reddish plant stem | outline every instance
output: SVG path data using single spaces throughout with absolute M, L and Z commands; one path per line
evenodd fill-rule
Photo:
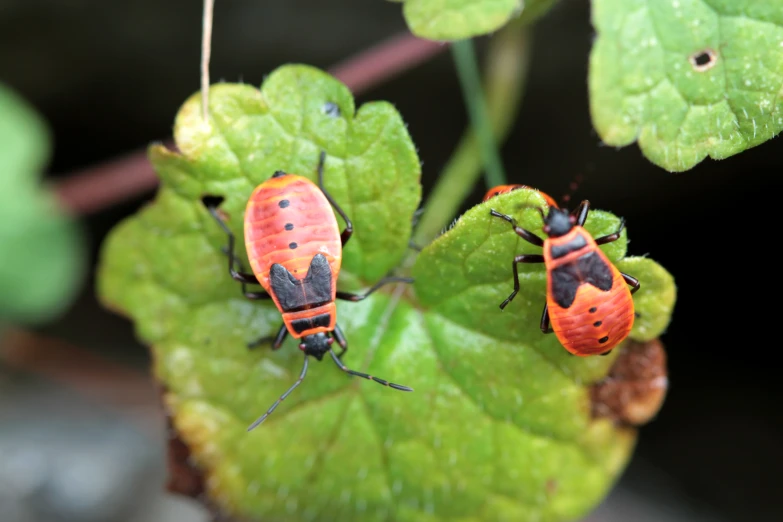
M 154 189 L 159 181 L 147 158 L 146 148 L 68 175 L 54 184 L 55 191 L 61 203 L 67 211 L 76 214 L 88 214 L 98 212 L 120 202 L 136 197 Z M 329 72 L 348 86 L 355 95 L 361 94 L 448 49 L 448 44 L 419 39 L 407 33 L 401 33 L 330 68 Z M 173 147 L 173 141 L 163 142 L 167 147 Z
M 449 48 L 448 43 L 441 43 L 417 38 L 406 32 L 394 36 L 354 56 L 335 65 L 330 69 L 330 73 L 342 81 L 357 95 L 363 93 L 426 61 Z
M 98 401 L 131 417 L 141 427 L 156 433 L 161 427 L 162 412 L 155 382 L 152 376 L 110 361 L 79 347 L 62 340 L 20 329 L 8 329 L 0 339 L 0 362 L 7 367 L 20 371 L 32 373 L 73 390 L 85 397 Z

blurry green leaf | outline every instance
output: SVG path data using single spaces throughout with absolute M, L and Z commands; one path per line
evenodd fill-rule
M 403 13 L 412 33 L 419 37 L 434 40 L 459 40 L 494 32 L 503 26 L 513 17 L 519 17 L 522 23 L 532 22 L 549 10 L 556 0 L 391 0 L 404 3 Z
M 783 129 L 783 119 L 779 107 L 783 92 L 783 1 L 679 0 L 655 2 L 644 0 L 594 0 L 593 5 L 593 22 L 598 35 L 591 53 L 589 79 L 591 113 L 594 124 L 603 141 L 613 146 L 625 146 L 637 140 L 644 155 L 658 166 L 673 172 L 688 170 L 707 157 L 722 159 L 769 140 Z
M 356 234 L 348 244 L 339 286 L 368 287 L 399 262 L 407 247 L 411 218 L 420 198 L 419 161 L 400 115 L 386 102 L 366 103 L 354 116 L 353 101 L 345 87 L 327 74 L 305 66 L 284 66 L 271 73 L 260 90 L 240 85 L 216 85 L 210 91 L 211 124 L 202 121 L 198 95 L 181 108 L 174 131 L 181 156 L 154 146 L 150 154 L 163 183 L 154 203 L 116 227 L 104 244 L 98 290 L 105 304 L 134 318 L 138 334 L 153 347 L 156 376 L 163 382 L 174 425 L 204 474 L 211 500 L 237 518 L 252 520 L 404 521 L 565 520 L 581 516 L 601 499 L 626 463 L 634 438 L 633 432 L 617 429 L 607 420 L 591 421 L 587 382 L 604 376 L 613 357 L 568 360 L 551 336 L 540 335 L 537 318 L 527 322 L 522 298 L 505 314 L 496 307 L 511 287 L 510 258 L 492 256 L 482 240 L 511 256 L 517 244 L 505 228 L 487 222 L 488 206 L 471 209 L 454 229 L 437 240 L 418 257 L 415 290 L 430 311 L 424 311 L 411 295 L 382 291 L 359 303 L 338 301 L 338 320 L 351 346 L 343 359 L 349 367 L 416 388 L 413 393 L 402 393 L 342 374 L 330 361 L 312 362 L 305 382 L 256 430 L 247 434 L 246 427 L 298 378 L 303 357 L 290 338 L 280 351 L 248 350 L 245 343 L 276 332 L 281 314 L 270 304 L 248 301 L 226 271 L 225 237 L 199 201 L 203 194 L 223 195 L 231 229 L 242 238 L 242 210 L 254 186 L 279 169 L 314 178 L 319 148 L 327 150 L 325 184 L 353 220 Z M 596 211 L 591 215 L 590 230 L 598 234 L 617 226 L 616 217 Z M 616 260 L 624 257 L 624 239 L 606 247 Z M 488 331 L 484 324 L 500 320 L 512 325 L 510 331 Z M 657 304 L 664 292 L 651 285 L 646 297 Z M 341 117 L 323 109 L 328 101 L 340 107 Z M 669 308 L 657 314 L 651 321 L 668 322 Z M 531 307 L 539 314 L 544 295 L 537 295 Z M 491 291 L 480 300 L 471 295 L 475 289 Z M 502 204 L 518 201 L 520 190 Z M 489 279 L 475 287 L 474 277 Z
M 27 322 L 43 321 L 60 312 L 73 298 L 81 283 L 84 257 L 82 241 L 75 224 L 61 212 L 53 195 L 40 186 L 41 170 L 47 162 L 49 154 L 49 137 L 45 124 L 28 104 L 9 89 L 0 84 L 0 180 L 0 320 Z

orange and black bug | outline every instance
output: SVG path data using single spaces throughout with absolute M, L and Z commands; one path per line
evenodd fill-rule
M 540 194 L 545 200 L 549 206 L 557 206 L 557 204 L 553 198 L 547 194 L 532 187 L 521 184 L 511 184 L 507 185 L 502 185 L 496 186 L 488 190 L 481 202 L 487 201 L 493 197 L 520 189 L 527 189 L 534 190 Z
M 589 201 L 584 200 L 572 214 L 551 204 L 547 213 L 537 206 L 544 223 L 543 230 L 549 238 L 542 239 L 531 232 L 518 226 L 514 218 L 491 209 L 491 215 L 508 221 L 518 236 L 535 245 L 543 247 L 543 255 L 527 254 L 516 256 L 513 262 L 514 290 L 500 306 L 502 310 L 519 292 L 518 263 L 545 263 L 547 274 L 547 292 L 540 327 L 544 333 L 554 332 L 561 343 L 570 353 L 581 356 L 606 355 L 629 335 L 634 322 L 635 314 L 632 294 L 641 287 L 637 279 L 618 270 L 597 246 L 618 240 L 624 227 L 624 219 L 616 232 L 594 239 L 583 227 L 589 211 Z
M 340 369 L 349 374 L 365 378 L 401 391 L 413 391 L 407 387 L 349 369 L 340 360 L 347 349 L 347 342 L 336 320 L 335 298 L 359 302 L 385 284 L 395 282 L 412 282 L 411 278 L 385 277 L 362 295 L 337 291 L 336 286 L 342 259 L 342 249 L 353 233 L 352 222 L 324 188 L 323 177 L 325 153 L 321 152 L 318 165 L 318 186 L 305 177 L 278 171 L 257 187 L 251 195 L 245 208 L 244 227 L 245 244 L 253 273 L 244 273 L 241 264 L 234 254 L 235 238 L 220 216 L 215 201 L 205 199 L 208 210 L 228 236 L 229 272 L 232 278 L 242 283 L 242 292 L 250 299 L 272 299 L 283 316 L 283 324 L 276 335 L 250 343 L 251 347 L 272 340 L 272 350 L 279 349 L 288 335 L 301 340 L 299 347 L 304 353 L 304 363 L 299 379 L 257 420 L 249 427 L 248 432 L 263 422 L 275 409 L 305 378 L 309 355 L 320 361 L 327 352 Z M 246 284 L 260 284 L 266 292 L 246 292 Z M 332 207 L 344 219 L 346 227 L 341 234 Z M 342 348 L 340 355 L 334 353 L 332 346 L 335 339 Z

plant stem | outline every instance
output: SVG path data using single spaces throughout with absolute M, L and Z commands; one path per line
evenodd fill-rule
M 469 115 L 471 124 L 477 136 L 481 151 L 485 173 L 485 180 L 488 187 L 505 184 L 505 175 L 499 153 L 498 146 L 487 111 L 486 102 L 481 84 L 481 79 L 474 46 L 472 38 L 455 42 L 452 46 L 452 53 L 458 74 L 465 102 Z
M 204 0 L 203 13 L 202 38 L 201 76 L 202 113 L 204 121 L 208 121 L 209 111 L 208 107 L 209 103 L 209 87 L 210 83 L 209 74 L 209 65 L 211 50 L 211 44 L 214 4 L 214 0 Z
M 525 25 L 514 21 L 496 34 L 491 41 L 487 56 L 485 89 L 487 96 L 487 119 L 493 132 L 488 134 L 495 137 L 498 143 L 502 143 L 512 126 L 523 94 L 530 58 L 531 30 Z M 441 173 L 435 186 L 429 196 L 413 237 L 414 243 L 423 246 L 429 243 L 451 221 L 465 198 L 469 195 L 482 168 L 482 148 L 474 128 L 468 128 L 463 135 L 458 146 Z
M 160 182 L 147 157 L 146 148 L 64 176 L 54 184 L 61 204 L 72 213 L 83 214 L 94 213 L 153 190 Z M 394 77 L 427 61 L 447 49 L 449 45 L 417 38 L 405 31 L 331 67 L 329 72 L 342 81 L 358 96 Z M 175 148 L 174 140 L 168 139 L 163 142 L 169 148 Z M 205 88 L 202 92 L 202 101 L 209 92 Z M 209 85 L 208 76 L 201 80 Z M 209 105 L 201 101 L 205 108 Z

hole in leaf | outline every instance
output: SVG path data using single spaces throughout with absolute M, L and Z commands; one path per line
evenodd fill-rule
M 716 64 L 718 56 L 714 50 L 710 49 L 704 49 L 693 54 L 688 58 L 695 71 L 703 72 L 711 68 Z
M 226 198 L 222 196 L 206 194 L 201 196 L 201 200 L 205 207 L 210 208 L 215 208 L 218 214 L 223 221 L 230 221 L 230 216 L 225 211 L 219 208 Z
M 202 203 L 207 207 L 213 207 L 218 208 L 222 203 L 226 199 L 222 196 L 206 194 L 201 197 Z
M 324 113 L 331 117 L 337 118 L 341 116 L 341 112 L 339 106 L 332 102 L 326 102 L 323 107 Z

